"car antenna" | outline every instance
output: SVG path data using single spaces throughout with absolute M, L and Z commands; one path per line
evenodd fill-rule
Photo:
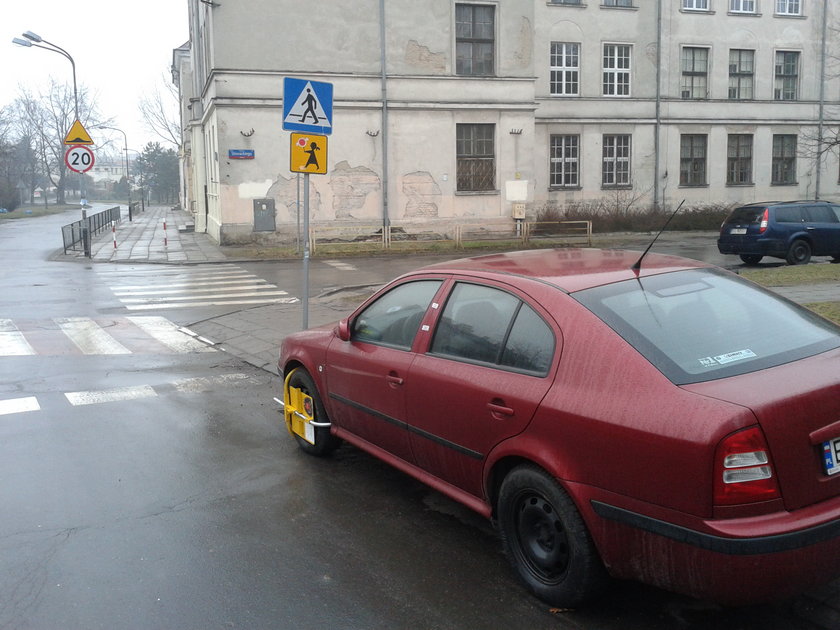
M 636 262 L 632 266 L 631 268 L 638 277 L 642 261 L 661 234 L 667 227 L 676 214 L 677 214 L 685 202 L 684 198 L 662 227 Z

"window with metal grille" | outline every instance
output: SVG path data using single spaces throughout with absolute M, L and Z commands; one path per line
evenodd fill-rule
M 687 186 L 699 186 L 706 185 L 707 135 L 701 134 L 682 134 L 681 138 L 680 157 L 680 185 Z
M 457 160 L 457 191 L 488 191 L 495 190 L 495 157 L 494 146 L 495 124 L 457 124 L 456 128 Z
M 704 99 L 708 97 L 708 68 L 709 48 L 683 47 L 681 59 L 681 99 Z
M 492 76 L 494 72 L 495 25 L 494 6 L 484 5 L 456 4 L 456 74 L 462 76 Z
M 746 184 L 752 184 L 752 158 L 753 136 L 749 134 L 731 134 L 728 136 L 727 151 L 727 184 L 733 185 Z
M 604 96 L 630 96 L 631 45 L 605 44 L 603 48 L 603 88 L 602 92 Z
M 801 0 L 776 0 L 776 13 L 780 15 L 801 15 Z
M 550 187 L 579 187 L 579 135 L 552 135 L 550 139 Z
M 800 53 L 791 51 L 777 51 L 775 57 L 774 100 L 797 100 L 798 96 L 798 70 Z
M 607 187 L 629 186 L 631 181 L 630 176 L 630 158 L 631 136 L 624 134 L 620 135 L 603 135 L 602 164 L 602 186 Z
M 774 134 L 773 139 L 772 168 L 771 183 L 775 185 L 787 185 L 796 184 L 796 164 L 797 136 L 793 134 Z
M 551 42 L 550 73 L 550 91 L 551 95 L 575 96 L 579 94 L 580 44 L 574 43 Z
M 754 59 L 755 51 L 751 50 L 737 49 L 731 49 L 729 53 L 729 77 L 728 98 L 732 100 L 750 100 L 754 98 Z

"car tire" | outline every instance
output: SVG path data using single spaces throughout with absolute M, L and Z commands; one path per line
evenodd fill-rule
M 288 386 L 300 389 L 312 398 L 314 409 L 313 419 L 317 422 L 329 422 L 329 419 L 313 380 L 309 373 L 304 368 L 296 368 L 290 378 Z M 329 427 L 315 427 L 315 444 L 310 443 L 298 435 L 294 435 L 300 449 L 306 453 L 315 456 L 325 456 L 330 454 L 341 445 L 341 440 L 332 434 Z
M 582 518 L 570 497 L 548 473 L 532 464 L 514 468 L 503 481 L 499 491 L 496 518 L 500 536 L 506 553 L 519 577 L 530 591 L 550 605 L 566 608 L 577 607 L 598 595 L 607 582 L 607 574 Z
M 787 264 L 796 265 L 806 264 L 810 261 L 811 255 L 811 248 L 808 242 L 802 239 L 795 239 L 791 245 L 786 257 Z
M 739 256 L 742 262 L 748 265 L 757 265 L 763 259 L 763 255 L 742 254 Z
M 840 254 L 838 254 L 832 256 L 832 263 L 840 263 Z

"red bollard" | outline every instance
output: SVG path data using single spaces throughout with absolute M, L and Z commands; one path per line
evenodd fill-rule
M 163 222 L 164 236 L 164 245 L 166 246 L 168 245 L 168 241 L 166 231 L 166 221 L 164 218 Z
M 116 222 L 112 220 L 112 225 L 113 243 L 114 249 L 117 249 L 116 230 Z

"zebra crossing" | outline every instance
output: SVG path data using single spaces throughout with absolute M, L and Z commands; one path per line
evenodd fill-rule
M 59 317 L 48 319 L 13 319 L 0 318 L 0 357 L 22 356 L 162 354 L 205 352 L 213 352 L 212 343 L 160 316 L 94 317 Z
M 134 311 L 187 308 L 192 307 L 297 303 L 298 298 L 233 263 L 174 267 L 128 269 L 124 268 L 98 269 L 97 273 L 107 284 L 126 309 Z

